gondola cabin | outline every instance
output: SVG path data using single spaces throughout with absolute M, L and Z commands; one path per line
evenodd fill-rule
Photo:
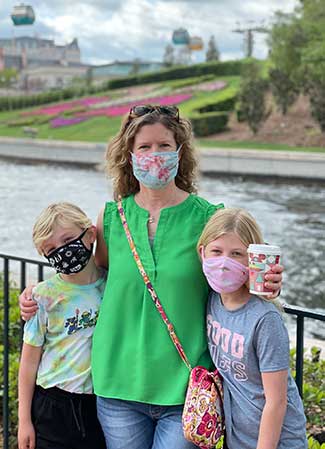
M 190 38 L 189 47 L 192 51 L 195 51 L 202 50 L 204 46 L 203 40 L 201 37 L 195 36 Z
M 183 28 L 179 28 L 173 32 L 172 40 L 174 45 L 188 45 L 190 38 L 189 34 L 187 30 Z
M 11 16 L 13 22 L 15 26 L 26 25 L 31 25 L 33 24 L 35 20 L 35 16 L 33 8 L 29 5 L 19 4 L 21 5 L 14 6 Z

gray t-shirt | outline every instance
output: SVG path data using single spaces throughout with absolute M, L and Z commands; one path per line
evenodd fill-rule
M 306 422 L 302 403 L 295 383 L 290 373 L 289 366 L 289 342 L 288 333 L 280 313 L 274 305 L 253 295 L 248 302 L 237 310 L 229 311 L 223 305 L 220 297 L 217 293 L 212 292 L 209 299 L 207 313 L 207 326 L 209 350 L 214 363 L 224 378 L 224 407 L 226 422 L 227 442 L 229 449 L 256 449 L 261 417 L 265 402 L 261 373 L 288 370 L 288 377 L 287 408 L 277 449 L 307 449 L 306 430 Z

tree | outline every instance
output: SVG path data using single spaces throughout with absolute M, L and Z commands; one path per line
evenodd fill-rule
M 0 71 L 0 87 L 6 87 L 6 88 L 10 87 L 13 82 L 17 80 L 17 70 L 13 68 L 6 68 Z
M 288 109 L 296 100 L 299 94 L 299 89 L 296 82 L 291 79 L 289 74 L 284 73 L 281 69 L 275 68 L 269 71 L 270 80 L 272 93 L 277 104 L 283 115 L 286 115 Z
M 216 43 L 215 38 L 214 36 L 211 36 L 208 43 L 208 48 L 206 54 L 206 61 L 219 61 L 220 59 L 220 53 Z
M 269 42 L 271 49 L 270 53 L 272 62 L 275 68 L 280 71 L 289 79 L 294 83 L 298 83 L 302 87 L 304 92 L 309 95 L 310 101 L 311 112 L 313 116 L 318 122 L 322 131 L 325 132 L 324 104 L 325 90 L 325 0 L 300 0 L 300 4 L 292 14 L 276 13 L 276 19 L 271 32 Z
M 311 78 L 315 81 L 325 82 L 325 2 L 322 0 L 305 0 L 301 2 L 301 7 L 298 11 L 301 18 L 301 24 L 305 37 L 305 44 L 302 51 L 302 65 L 304 70 L 307 74 L 307 78 Z
M 132 63 L 132 68 L 130 73 L 133 75 L 137 75 L 139 73 L 141 66 L 141 62 L 139 58 L 135 58 Z
M 268 42 L 271 48 L 270 52 L 270 56 L 272 67 L 269 72 L 272 92 L 277 105 L 284 115 L 287 113 L 289 107 L 294 103 L 298 96 L 300 90 L 299 86 L 303 83 L 303 72 L 301 68 L 301 62 L 303 47 L 306 41 L 305 35 L 302 26 L 295 13 L 288 14 L 288 13 L 277 12 L 275 15 L 275 21 L 268 39 Z
M 173 47 L 171 44 L 168 44 L 165 49 L 165 50 L 163 58 L 163 62 L 166 67 L 169 67 L 175 64 L 174 48 Z
M 311 113 L 314 119 L 318 122 L 322 132 L 325 133 L 325 82 L 318 79 L 310 80 L 308 90 L 310 98 Z
M 324 1 L 316 0 L 305 0 L 301 2 L 300 14 L 302 25 L 306 38 L 306 43 L 302 52 L 302 68 L 306 75 L 306 87 L 305 91 L 309 95 L 311 111 L 312 115 L 318 123 L 323 133 L 325 133 L 325 44 L 325 5 Z
M 300 84 L 302 79 L 301 64 L 303 48 L 306 42 L 305 34 L 300 21 L 295 13 L 287 14 L 288 13 L 276 12 L 274 19 L 274 24 L 269 35 L 268 42 L 270 49 L 270 57 L 273 68 L 274 67 L 289 78 L 295 83 Z
M 260 67 L 256 61 L 252 61 L 247 63 L 243 71 L 239 94 L 239 105 L 241 116 L 247 121 L 250 128 L 255 135 L 270 114 L 272 110 L 267 110 L 265 96 L 267 88 L 267 82 L 262 77 Z

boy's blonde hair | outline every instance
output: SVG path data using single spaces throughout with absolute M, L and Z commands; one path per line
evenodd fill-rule
M 223 235 L 233 231 L 247 248 L 251 244 L 263 244 L 264 242 L 260 228 L 255 220 L 246 210 L 238 208 L 225 208 L 227 209 L 218 210 L 210 219 L 206 225 L 200 237 L 197 245 L 197 249 L 200 255 L 200 247 L 202 246 L 205 248 L 209 243 Z
M 33 227 L 33 242 L 39 254 L 43 254 L 41 249 L 44 242 L 52 236 L 53 230 L 55 225 L 66 227 L 72 225 L 78 226 L 82 230 L 89 228 L 92 224 L 92 222 L 88 216 L 77 206 L 68 202 L 60 202 L 56 203 L 53 203 L 44 209 L 38 217 Z

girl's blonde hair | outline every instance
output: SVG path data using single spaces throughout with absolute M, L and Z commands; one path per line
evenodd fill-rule
M 53 203 L 44 209 L 38 217 L 33 227 L 33 242 L 39 254 L 43 254 L 41 248 L 45 241 L 51 237 L 53 232 L 54 226 L 58 225 L 64 227 L 74 225 L 78 227 L 82 230 L 89 228 L 92 224 L 92 222 L 88 216 L 77 206 L 71 203 L 65 202 L 60 202 L 58 203 Z
M 171 117 L 156 110 L 139 117 L 132 118 L 128 115 L 123 120 L 119 133 L 113 138 L 108 146 L 105 157 L 107 174 L 113 179 L 114 191 L 114 196 L 116 199 L 119 195 L 126 197 L 139 191 L 139 182 L 134 176 L 130 160 L 136 134 L 138 133 L 143 126 L 160 123 L 173 133 L 177 146 L 181 145 L 179 167 L 175 180 L 176 185 L 181 189 L 190 193 L 196 193 L 197 167 L 197 161 L 193 141 L 193 136 L 191 123 L 187 119 Z
M 238 208 L 225 208 L 227 209 L 218 210 L 210 219 L 206 225 L 200 237 L 197 245 L 197 249 L 200 255 L 200 247 L 202 246 L 205 248 L 209 243 L 223 235 L 231 232 L 235 233 L 247 248 L 250 244 L 263 244 L 264 242 L 260 228 L 255 220 L 246 210 Z

